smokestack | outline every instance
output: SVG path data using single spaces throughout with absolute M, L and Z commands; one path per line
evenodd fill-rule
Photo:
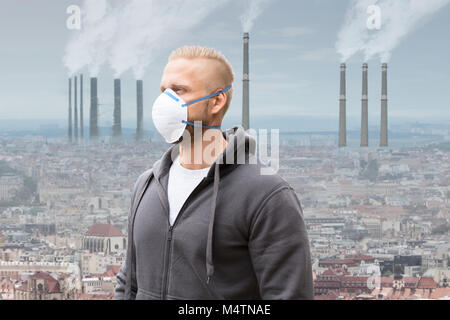
M 362 77 L 362 103 L 361 124 L 361 147 L 367 147 L 368 145 L 368 64 L 364 63 L 362 68 L 363 72 Z
M 68 85 L 69 85 L 68 90 L 69 88 L 69 101 L 68 118 L 68 139 L 71 144 L 72 142 L 72 100 L 71 96 L 72 90 L 72 80 L 71 78 L 67 79 L 69 80 Z
M 243 90 L 242 121 L 242 125 L 245 130 L 249 130 L 249 33 L 244 33 L 243 39 L 244 41 L 244 47 L 243 78 Z
M 83 105 L 83 74 L 80 74 L 80 136 L 82 143 L 84 140 L 84 124 Z
M 380 147 L 387 147 L 388 145 L 388 120 L 387 107 L 388 103 L 387 94 L 387 67 L 388 69 L 387 63 L 383 63 L 382 66 L 382 86 L 381 109 L 381 118 Z
M 341 69 L 340 76 L 340 102 L 339 123 L 339 147 L 344 147 L 347 145 L 346 136 L 346 64 L 342 62 L 340 69 Z
M 113 137 L 118 138 L 122 135 L 121 120 L 121 84 L 120 79 L 114 79 L 114 105 L 113 126 Z
M 138 80 L 136 81 L 137 95 L 137 123 L 136 136 L 136 140 L 139 141 L 143 139 L 143 82 L 142 80 Z
M 90 79 L 90 140 L 95 140 L 97 139 L 99 134 L 98 127 L 98 106 L 97 85 L 97 78 L 93 77 L 91 78 Z
M 75 142 L 78 143 L 78 117 L 77 100 L 78 95 L 77 90 L 77 76 L 74 76 L 74 130 Z

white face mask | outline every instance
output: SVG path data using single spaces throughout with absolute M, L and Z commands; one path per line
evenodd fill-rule
M 154 102 L 152 110 L 152 118 L 155 126 L 159 133 L 163 136 L 167 143 L 175 143 L 180 139 L 187 125 L 195 126 L 195 124 L 187 121 L 188 115 L 187 107 L 195 103 L 214 97 L 231 89 L 231 85 L 223 90 L 187 103 L 181 98 L 170 88 L 166 89 Z M 220 129 L 220 126 L 210 126 L 202 125 L 203 128 Z

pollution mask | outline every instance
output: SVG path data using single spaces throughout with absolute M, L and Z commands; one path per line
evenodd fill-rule
M 180 139 L 187 125 L 198 126 L 192 122 L 188 122 L 188 114 L 187 107 L 201 101 L 214 97 L 231 89 L 232 85 L 220 91 L 192 101 L 187 103 L 181 98 L 170 88 L 166 89 L 154 102 L 152 110 L 152 117 L 154 125 L 158 131 L 166 141 L 168 143 L 175 143 Z M 200 125 L 204 128 L 215 129 L 220 129 L 220 126 L 214 126 Z

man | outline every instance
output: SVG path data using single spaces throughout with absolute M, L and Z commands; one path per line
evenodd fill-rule
M 154 102 L 152 115 L 155 126 L 167 142 L 175 144 L 153 166 L 139 177 L 134 187 L 129 219 L 128 244 L 126 259 L 117 276 L 115 299 L 313 299 L 312 277 L 309 244 L 300 203 L 293 189 L 278 175 L 261 175 L 261 162 L 250 163 L 255 151 L 255 140 L 239 126 L 224 132 L 219 129 L 233 94 L 231 87 L 234 77 L 232 67 L 220 52 L 209 48 L 187 46 L 173 51 L 164 70 L 161 82 L 161 96 Z

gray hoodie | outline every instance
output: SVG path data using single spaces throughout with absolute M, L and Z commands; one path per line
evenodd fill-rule
M 117 276 L 115 299 L 241 299 L 313 299 L 312 273 L 308 238 L 300 203 L 292 187 L 278 175 L 260 175 L 262 163 L 253 164 L 256 141 L 239 126 L 222 133 L 229 143 L 224 151 L 212 166 L 207 175 L 194 190 L 182 207 L 173 225 L 169 225 L 169 204 L 167 196 L 168 175 L 172 160 L 178 153 L 178 146 L 174 145 L 147 171 L 140 175 L 134 187 L 128 223 L 128 237 L 126 258 Z M 246 162 L 238 161 L 240 152 L 244 151 Z

